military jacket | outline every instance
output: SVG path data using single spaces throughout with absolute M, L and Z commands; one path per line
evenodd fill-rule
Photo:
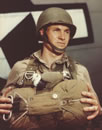
M 83 81 L 94 91 L 91 83 L 90 77 L 88 71 L 85 66 L 84 66 L 80 64 L 75 61 L 74 62 L 74 68 L 71 70 L 69 69 L 71 65 L 72 66 L 70 62 L 69 63 L 69 58 L 65 53 L 63 57 L 63 58 L 59 60 L 52 64 L 51 68 L 49 68 L 45 62 L 41 59 L 40 60 L 41 54 L 41 50 L 40 50 L 36 52 L 31 55 L 31 58 L 36 59 L 40 62 L 36 63 L 39 65 L 36 65 L 40 67 L 37 69 L 39 70 L 35 70 L 40 72 L 38 73 L 42 73 L 47 71 L 49 72 L 53 71 L 51 72 L 56 71 L 63 71 L 63 68 L 64 68 L 65 71 L 68 71 L 68 74 L 69 78 L 74 78 L 79 79 Z M 16 83 L 20 85 L 24 84 L 23 83 L 23 81 L 24 75 L 27 70 L 26 70 L 30 61 L 30 58 L 28 58 L 21 61 L 18 61 L 13 67 L 10 74 L 9 75 L 7 83 L 5 87 L 10 87 L 8 86 L 16 87 L 15 85 Z M 75 71 L 74 75 L 76 76 L 72 76 L 70 71 L 74 71 L 73 70 Z M 62 64 L 63 64 L 64 64 L 65 67 L 60 67 L 58 66 Z M 31 66 L 29 69 L 29 71 L 32 71 L 33 67 Z M 39 66 L 40 64 L 42 66 Z
M 90 87 L 94 91 L 92 86 L 89 74 L 86 68 L 82 65 L 73 60 L 65 54 L 63 56 L 60 60 L 58 60 L 52 64 L 50 68 L 48 66 L 40 57 L 41 57 L 41 50 L 39 50 L 31 55 L 30 57 L 16 63 L 12 69 L 7 82 L 3 91 L 5 91 L 5 88 L 10 86 L 11 87 L 16 88 L 31 87 L 31 89 L 33 90 L 28 89 L 29 92 L 27 92 L 24 88 L 24 92 L 25 91 L 23 95 L 24 95 L 30 92 L 32 96 L 33 94 L 32 90 L 33 92 L 34 89 L 34 94 L 37 95 L 37 91 L 36 86 L 32 80 L 32 78 L 34 82 L 34 74 L 37 73 L 42 75 L 43 73 L 47 73 L 49 74 L 51 72 L 57 72 L 57 73 L 53 73 L 55 74 L 59 74 L 58 73 L 59 72 L 64 74 L 63 75 L 58 77 L 60 80 L 57 80 L 57 83 L 55 83 L 51 86 L 52 85 L 47 85 L 49 89 L 50 88 L 56 85 L 57 87 L 58 88 L 60 87 L 56 84 L 64 78 L 64 80 L 71 80 L 71 79 L 80 81 L 80 80 L 86 84 Z M 38 115 L 36 119 L 36 116 L 31 116 L 33 115 L 32 113 L 34 113 L 34 115 L 36 115 L 36 113 L 33 109 L 33 101 L 32 104 L 28 104 L 32 107 L 30 116 L 26 116 L 24 120 L 26 119 L 26 121 L 30 122 L 31 124 L 29 129 L 29 124 L 28 122 L 28 126 L 27 130 L 29 130 L 32 128 L 37 128 L 40 130 L 39 124 L 43 129 L 43 125 L 45 130 L 46 129 L 47 129 L 51 126 L 55 125 L 57 121 L 56 122 L 57 118 L 60 118 L 60 112 L 56 113 L 56 108 L 58 112 L 58 110 L 59 108 L 52 107 L 53 110 L 54 108 L 54 112 L 53 114 L 49 113 L 51 114 L 45 113 L 48 111 L 43 111 L 43 113 L 37 105 L 34 106 L 35 107 L 37 106 L 36 112 L 39 109 L 44 115 L 39 117 Z M 53 79 L 53 75 L 48 75 L 47 77 L 45 76 L 46 77 L 48 82 L 51 80 L 53 84 L 53 82 L 56 78 L 56 75 Z M 16 124 L 15 127 L 14 127 L 15 129 L 16 125 L 19 126 L 24 123 L 23 119 L 21 117 L 20 121 L 23 123 Z M 40 101 L 41 102 L 42 102 L 41 98 L 39 99 L 39 94 L 38 97 L 33 100 L 38 99 L 34 102 Z M 47 128 L 44 126 L 44 122 L 45 124 L 48 119 L 48 124 Z M 46 98 L 46 93 L 43 97 L 41 94 L 40 96 L 42 96 L 42 100 L 44 97 L 44 101 Z M 72 115 L 71 115 L 67 113 L 67 117 L 72 117 Z M 19 93 L 21 93 L 23 92 L 23 88 L 21 92 L 19 88 Z M 47 101 L 53 102 L 53 100 L 49 98 L 51 100 Z M 52 95 L 55 96 L 52 98 L 56 98 L 56 95 Z M 59 91 L 60 93 L 60 88 L 59 90 L 57 89 L 57 91 Z M 78 105 L 77 107 L 79 107 L 78 109 L 80 109 L 80 107 Z M 82 107 L 81 105 L 81 113 L 82 111 Z M 50 94 L 48 93 L 47 93 L 48 96 Z M 81 92 L 80 88 L 79 86 L 79 89 Z M 64 89 L 62 87 L 62 89 L 61 91 Z M 58 128 L 58 130 L 60 130 L 60 128 Z M 63 85 L 65 84 L 63 83 L 62 83 Z M 42 93 L 44 92 L 42 91 L 41 91 Z M 81 96 L 82 95 L 78 96 L 81 97 Z M 33 123 L 31 123 L 32 120 Z M 55 128 L 56 130 L 57 130 L 57 128 Z M 74 92 L 73 95 L 74 97 Z M 26 95 L 25 97 L 27 97 Z M 52 123 L 51 121 L 52 119 Z M 40 121 L 40 125 L 39 123 Z M 66 128 L 68 128 L 67 126 Z M 61 84 L 60 85 L 61 87 Z M 63 97 L 63 94 L 62 95 Z M 54 103 L 55 105 L 55 102 Z M 69 110 L 69 107 L 68 108 Z M 72 107 L 71 108 L 72 110 Z M 49 124 L 50 122 L 50 125 Z M 70 130 L 70 127 L 69 128 Z

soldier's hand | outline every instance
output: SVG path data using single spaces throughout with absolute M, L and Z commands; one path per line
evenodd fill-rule
M 90 120 L 94 119 L 100 112 L 101 111 L 101 107 L 98 99 L 95 93 L 89 88 L 89 91 L 88 92 L 84 91 L 83 90 L 82 95 L 85 97 L 81 99 L 81 102 L 90 104 L 90 106 L 86 107 L 85 107 L 82 109 L 86 112 L 91 112 L 91 114 L 87 116 L 87 119 Z
M 9 92 L 13 89 L 9 87 L 9 88 L 6 89 L 6 90 L 0 98 L 0 114 L 9 114 L 12 107 L 12 103 L 10 98 L 6 97 L 8 93 Z

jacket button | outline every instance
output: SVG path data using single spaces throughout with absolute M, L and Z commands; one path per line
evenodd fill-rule
M 52 93 L 52 98 L 55 99 L 59 98 L 58 97 L 58 96 L 55 92 L 53 95 Z

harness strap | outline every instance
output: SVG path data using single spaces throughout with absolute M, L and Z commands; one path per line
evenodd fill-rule
M 36 73 L 40 73 L 40 74 L 44 73 L 44 68 L 42 68 L 42 66 L 41 62 L 37 59 L 33 57 L 30 57 L 30 60 L 28 66 L 27 66 L 24 78 L 24 86 L 27 86 L 25 87 L 29 86 L 34 87 L 33 81 L 31 80 L 35 77 L 33 77 L 35 72 Z M 64 73 L 62 74 L 66 77 L 65 78 L 70 80 L 71 79 L 76 79 L 76 73 L 77 75 L 75 67 L 75 61 L 73 60 L 69 57 L 68 56 L 69 61 L 69 66 L 67 66 L 68 63 L 66 62 L 62 64 L 57 65 L 55 69 L 53 70 L 54 72 L 58 71 L 62 73 Z

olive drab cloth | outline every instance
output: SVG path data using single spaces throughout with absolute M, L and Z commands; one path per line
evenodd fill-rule
M 71 76 L 69 71 L 71 65 L 72 66 L 69 60 L 69 57 L 65 54 L 61 60 L 59 60 L 52 64 L 52 66 L 49 70 L 49 68 L 46 64 L 42 59 L 40 59 L 41 54 L 41 50 L 38 51 L 31 55 L 31 57 L 38 61 L 38 63 L 37 63 L 38 65 L 34 65 L 36 66 L 33 68 L 38 69 L 39 73 L 42 73 L 48 71 L 46 72 L 51 71 L 63 71 L 63 67 L 58 68 L 60 67 L 58 66 L 64 64 L 66 67 L 65 68 L 69 75 L 70 78 Z M 9 75 L 7 83 L 5 87 L 11 86 L 14 87 L 18 87 L 14 85 L 18 84 L 21 85 L 23 84 L 23 78 L 27 68 L 30 61 L 30 58 L 28 58 L 21 61 L 18 61 L 13 67 L 11 73 Z M 85 82 L 86 83 L 93 89 L 90 78 L 89 74 L 86 68 L 87 67 L 85 67 L 82 65 L 75 62 L 74 65 L 75 66 L 71 68 L 74 69 L 76 71 L 73 77 L 77 79 L 79 79 Z M 29 67 L 29 71 L 32 71 L 34 64 L 31 64 Z M 40 64 L 40 67 L 39 65 Z
M 24 88 L 17 88 L 13 90 L 9 93 L 10 97 L 12 95 L 14 99 L 14 105 L 12 118 L 9 121 L 10 128 L 14 129 L 19 128 L 26 129 L 27 127 L 32 128 L 42 128 L 51 127 L 53 128 L 58 126 L 59 124 L 61 127 L 64 126 L 64 125 L 69 127 L 71 125 L 76 125 L 80 123 L 82 125 L 88 122 L 86 118 L 87 114 L 83 112 L 83 107 L 88 105 L 80 103 L 80 98 L 82 97 L 81 92 L 82 90 L 87 91 L 87 89 L 86 85 L 83 81 L 79 80 L 66 80 L 59 83 L 54 87 L 52 89 L 41 92 L 37 94 L 35 93 L 33 88 L 28 88 L 30 87 Z M 28 120 L 27 118 L 30 118 L 30 116 L 33 116 L 35 119 L 34 123 L 32 119 L 32 118 Z M 29 122 L 32 122 L 32 123 L 29 127 Z M 51 122 L 49 121 L 53 122 L 50 124 L 47 122 Z M 39 118 L 39 119 L 37 118 L 38 116 Z M 50 118 L 47 117 L 49 116 Z
M 86 115 L 88 114 L 83 112 L 83 106 L 87 106 L 89 104 L 84 104 L 80 103 L 80 98 L 82 97 L 81 93 L 83 90 L 88 91 L 87 87 L 88 85 L 92 87 L 91 83 L 87 69 L 83 66 L 74 61 L 69 57 L 65 54 L 61 60 L 59 60 L 52 64 L 51 68 L 48 67 L 45 62 L 41 59 L 40 60 L 41 50 L 38 51 L 31 55 L 31 57 L 17 62 L 12 69 L 12 70 L 8 78 L 7 84 L 6 85 L 2 92 L 4 92 L 6 87 L 12 86 L 13 90 L 8 94 L 9 97 L 9 95 L 13 97 L 13 105 L 12 116 L 10 120 L 6 121 L 7 127 L 14 130 L 18 129 L 18 130 L 22 129 L 31 130 L 31 129 L 40 130 L 52 128 L 60 130 L 60 128 L 65 129 L 72 128 L 77 126 L 84 125 L 87 123 Z M 6 122 L 1 120 L 1 124 L 6 124 L 4 123 Z

